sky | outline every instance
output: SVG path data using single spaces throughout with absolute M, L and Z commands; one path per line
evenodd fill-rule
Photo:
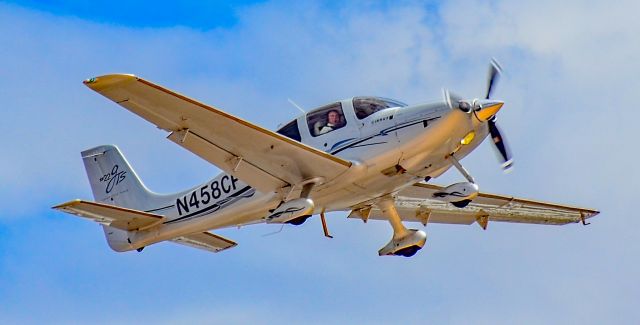
M 347 2 L 229 1 L 203 4 L 199 1 L 183 1 L 179 4 L 145 1 L 94 1 L 89 5 L 71 1 L 0 1 L 0 142 L 4 153 L 0 162 L 0 323 L 220 323 L 384 323 L 397 322 L 462 324 L 529 323 L 634 324 L 640 320 L 640 250 L 635 192 L 638 181 L 637 101 L 640 48 L 637 1 L 452 1 L 355 1 Z M 379 95 L 414 104 L 440 99 L 443 86 L 471 99 L 485 92 L 488 61 L 495 56 L 506 71 L 493 94 L 506 103 L 497 118 L 515 156 L 515 170 L 503 175 L 491 144 L 485 143 L 462 161 L 484 191 L 594 208 L 602 211 L 588 226 L 570 225 L 559 227 L 492 223 L 486 232 L 477 226 L 427 225 L 427 246 L 412 258 L 377 257 L 377 250 L 388 242 L 392 232 L 388 223 L 346 220 L 346 213 L 331 213 L 327 219 L 334 239 L 324 239 L 318 218 L 269 236 L 280 226 L 260 225 L 215 231 L 240 245 L 219 255 L 162 242 L 141 252 L 112 253 L 98 225 L 53 210 L 49 207 L 75 198 L 92 199 L 80 155 L 82 150 L 103 144 L 117 144 L 148 187 L 157 192 L 173 192 L 201 183 L 217 173 L 218 169 L 165 139 L 166 133 L 86 88 L 81 80 L 108 73 L 133 73 L 273 130 L 299 113 L 286 99 L 290 98 L 306 109 L 356 95 Z M 446 185 L 463 179 L 452 170 L 433 182 Z

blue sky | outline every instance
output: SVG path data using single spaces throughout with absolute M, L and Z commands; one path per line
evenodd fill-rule
M 399 321 L 461 324 L 476 323 L 638 323 L 640 294 L 637 230 L 640 224 L 635 212 L 637 174 L 636 109 L 640 49 L 637 1 L 621 1 L 614 5 L 593 1 L 540 1 L 367 2 L 334 3 L 270 1 L 205 4 L 190 0 L 173 6 L 149 2 L 93 2 L 91 6 L 72 1 L 0 1 L 0 82 L 2 146 L 5 153 L 0 162 L 0 323 L 180 323 L 386 323 Z M 491 223 L 487 232 L 475 226 L 429 225 L 427 246 L 412 259 L 377 257 L 377 251 L 392 234 L 387 223 L 346 220 L 344 213 L 331 213 L 328 222 L 335 239 L 323 239 L 319 221 L 314 218 L 300 227 L 286 227 L 278 235 L 264 236 L 280 227 L 263 225 L 217 231 L 241 244 L 237 248 L 217 255 L 168 244 L 153 245 L 140 254 L 110 252 L 98 225 L 50 210 L 50 206 L 75 198 L 91 198 L 79 151 L 101 144 L 117 144 L 149 187 L 157 192 L 173 192 L 207 180 L 219 170 L 163 138 L 167 134 L 82 86 L 82 79 L 111 72 L 134 73 L 271 129 L 298 114 L 286 99 L 291 98 L 304 107 L 314 107 L 339 98 L 371 94 L 417 103 L 439 98 L 441 86 L 473 98 L 483 94 L 488 60 L 495 55 L 506 70 L 495 94 L 507 103 L 498 118 L 516 157 L 515 171 L 503 175 L 490 145 L 484 144 L 463 161 L 485 191 L 597 208 L 603 212 L 588 226 L 545 227 Z M 446 185 L 462 177 L 450 172 L 434 182 Z
M 99 1 L 85 2 L 77 1 L 4 1 L 8 3 L 13 4 L 29 9 L 48 12 L 57 16 L 68 17 L 75 17 L 94 22 L 119 25 L 137 28 L 148 28 L 171 27 L 178 25 L 202 30 L 231 27 L 237 23 L 237 17 L 236 12 L 248 6 L 260 3 L 264 1 L 214 1 L 208 2 L 187 0 L 176 3 L 160 3 L 152 6 L 149 1 Z

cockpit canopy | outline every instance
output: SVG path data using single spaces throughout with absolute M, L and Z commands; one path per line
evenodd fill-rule
M 353 97 L 353 105 L 356 116 L 359 119 L 363 119 L 369 116 L 374 113 L 387 108 L 400 107 L 406 107 L 407 105 L 403 103 L 394 100 L 378 97 Z
M 281 134 L 285 136 L 300 142 L 301 141 L 301 137 L 298 126 L 297 121 L 298 120 L 294 120 L 277 130 L 277 133 Z
M 380 97 L 355 97 L 350 101 L 354 110 L 353 113 L 344 111 L 343 108 L 349 111 L 349 101 L 345 100 L 329 104 L 315 109 L 307 113 L 301 122 L 305 121 L 311 136 L 316 137 L 342 128 L 346 126 L 349 119 L 353 120 L 354 114 L 360 121 L 377 112 L 387 108 L 402 107 L 408 106 L 402 102 Z M 277 132 L 297 141 L 301 141 L 301 136 L 296 119 L 280 128 Z M 344 117 L 346 112 L 349 116 L 349 118 Z

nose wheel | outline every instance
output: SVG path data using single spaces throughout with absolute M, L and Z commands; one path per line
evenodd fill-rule
M 465 208 L 479 193 L 477 184 L 476 184 L 474 179 L 460 163 L 453 153 L 448 156 L 448 157 L 459 172 L 466 178 L 468 182 L 459 183 L 453 184 L 447 187 L 442 191 L 434 193 L 434 198 L 449 202 L 457 208 Z
M 468 199 L 464 200 L 455 202 L 451 202 L 452 204 L 453 205 L 458 208 L 465 208 L 473 200 Z

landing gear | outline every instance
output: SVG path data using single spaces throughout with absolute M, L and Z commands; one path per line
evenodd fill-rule
M 384 215 L 389 221 L 393 229 L 394 234 L 389 243 L 382 248 L 378 252 L 380 256 L 386 255 L 390 255 L 410 257 L 414 255 L 424 246 L 427 237 L 424 231 L 413 229 L 406 229 L 403 224 L 395 206 L 392 197 L 382 199 L 377 204 Z
M 288 221 L 286 223 L 298 226 L 299 225 L 303 224 L 311 215 L 305 215 L 298 217 Z
M 455 202 L 450 202 L 456 207 L 460 208 L 464 208 L 473 200 L 468 199 L 464 200 Z
M 453 164 L 458 170 L 468 181 L 468 182 L 473 183 L 475 184 L 475 180 L 460 163 L 457 159 L 452 153 L 449 157 L 451 160 Z
M 453 164 L 467 180 L 468 182 L 455 183 L 447 187 L 440 191 L 433 193 L 433 198 L 438 199 L 442 201 L 449 202 L 456 207 L 460 208 L 464 208 L 479 194 L 478 188 L 473 178 L 460 163 L 453 154 L 448 156 Z
M 289 223 L 295 225 L 301 225 L 313 212 L 315 207 L 315 203 L 309 196 L 313 187 L 318 184 L 323 182 L 323 178 L 317 178 L 309 179 L 295 186 L 294 188 L 300 188 L 300 197 L 295 199 L 283 200 L 277 208 L 270 212 L 271 214 L 265 218 L 267 223 Z
M 452 203 L 456 206 L 462 208 L 469 204 L 478 194 L 478 187 L 476 184 L 468 182 L 462 182 L 453 184 L 443 189 L 432 194 L 433 198 L 443 201 Z
M 421 248 L 421 247 L 415 245 L 397 251 L 395 254 L 397 256 L 411 257 L 417 253 Z

